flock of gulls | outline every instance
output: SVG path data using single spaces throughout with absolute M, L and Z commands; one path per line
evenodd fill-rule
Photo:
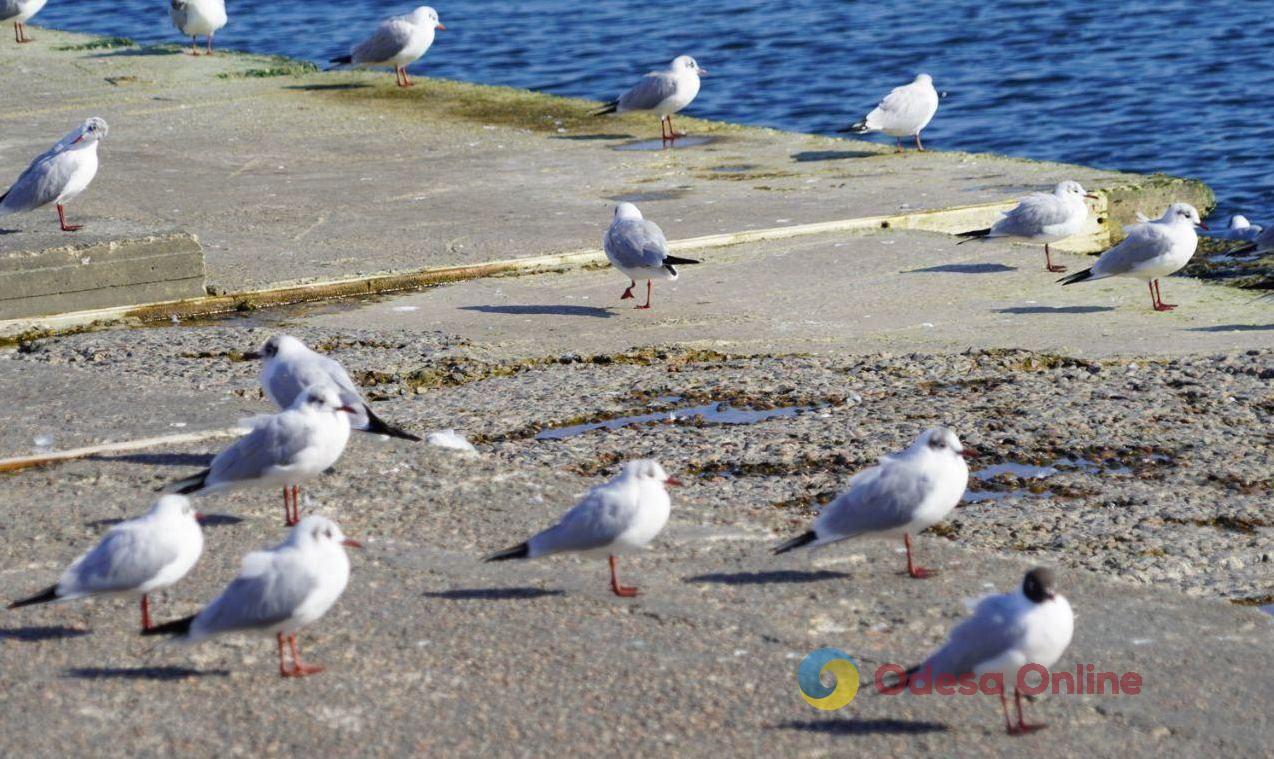
M 11 604 L 11 608 L 111 594 L 140 596 L 142 634 L 174 636 L 191 643 L 230 632 L 254 632 L 277 637 L 280 676 L 295 677 L 322 671 L 301 661 L 296 633 L 321 618 L 341 596 L 351 572 L 345 547 L 360 547 L 329 518 L 300 515 L 299 489 L 333 466 L 343 454 L 352 430 L 416 441 L 420 438 L 377 417 L 342 365 L 280 333 L 247 357 L 261 360 L 261 389 L 281 410 L 247 420 L 250 431 L 217 454 L 207 469 L 175 482 L 144 516 L 113 526 L 96 546 L 77 558 L 49 588 Z M 910 446 L 857 474 L 806 530 L 774 548 L 776 554 L 868 536 L 902 537 L 908 575 L 920 579 L 934 574 L 914 561 L 911 536 L 943 520 L 959 502 L 968 483 L 967 450 L 953 431 L 938 427 L 921 433 Z M 667 488 L 681 484 L 654 460 L 627 461 L 617 477 L 593 488 L 555 524 L 518 544 L 488 555 L 486 561 L 524 560 L 566 552 L 607 558 L 613 594 L 631 598 L 639 589 L 619 582 L 618 557 L 646 547 L 664 528 L 672 508 Z M 924 675 L 1001 673 L 1011 679 L 1026 663 L 1051 667 L 1072 640 L 1073 616 L 1048 569 L 1034 569 L 1013 592 L 984 599 L 941 649 L 923 660 Z M 148 596 L 178 582 L 194 568 L 204 548 L 199 515 L 189 498 L 249 487 L 281 489 L 288 535 L 279 545 L 245 556 L 239 575 L 195 616 L 153 624 Z M 1194 253 L 1201 221 L 1195 208 L 1177 202 L 1159 218 L 1128 226 L 1125 240 L 1103 253 L 1092 267 L 1059 280 L 1064 285 L 1122 275 L 1146 281 L 1156 311 L 1174 308 L 1162 301 L 1157 280 L 1182 268 Z M 63 231 L 80 229 L 66 222 L 65 205 L 85 191 L 98 170 L 97 146 L 109 130 L 101 118 L 90 118 L 36 159 L 0 198 L 0 216 L 54 205 Z M 1029 195 L 991 227 L 962 233 L 963 240 L 1014 239 L 1043 243 L 1048 272 L 1066 271 L 1052 262 L 1049 245 L 1081 232 L 1088 221 L 1090 196 L 1078 182 L 1064 181 L 1051 192 Z M 619 203 L 602 243 L 611 264 L 631 280 L 621 299 L 633 298 L 639 280 L 647 282 L 645 308 L 650 308 L 652 281 L 677 279 L 677 267 L 699 262 L 670 255 L 664 233 L 631 203 Z M 442 24 L 433 8 L 424 7 L 386 21 L 335 65 L 393 67 L 399 86 L 412 86 L 405 67 L 425 54 Z M 597 114 L 647 111 L 659 116 L 664 141 L 679 139 L 671 118 L 694 100 L 705 72 L 691 56 L 679 56 L 663 71 L 651 72 Z M 920 134 L 937 112 L 939 100 L 930 77 L 924 73 L 890 93 L 848 132 L 880 132 L 900 140 L 909 136 L 922 151 Z M 228 21 L 223 0 L 171 0 L 172 21 L 185 37 L 207 37 L 206 53 L 213 54 L 213 36 Z M 0 0 L 0 21 L 13 21 L 17 42 L 28 42 L 23 25 L 46 0 Z M 1021 734 L 1039 727 L 1023 720 L 1019 699 L 1015 722 L 1001 693 L 1007 732 Z M 1274 248 L 1274 230 L 1246 236 L 1252 249 Z

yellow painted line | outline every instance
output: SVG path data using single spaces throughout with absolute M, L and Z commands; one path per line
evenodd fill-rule
M 152 437 L 130 441 L 97 445 L 27 456 L 0 459 L 0 473 L 17 471 L 98 455 L 120 453 L 145 449 L 155 447 L 197 442 L 228 437 L 236 437 L 247 433 L 248 429 L 236 427 L 232 428 Z

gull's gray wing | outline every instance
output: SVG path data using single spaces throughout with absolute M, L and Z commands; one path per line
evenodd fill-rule
M 676 80 L 670 72 L 657 71 L 648 73 L 636 85 L 619 97 L 617 112 L 635 110 L 651 110 L 676 93 Z
M 1097 262 L 1091 269 L 1093 277 L 1104 277 L 1130 273 L 1168 252 L 1171 248 L 1172 240 L 1162 225 L 1154 223 L 1133 224 L 1125 228 L 1129 234 L 1122 242 L 1102 253 Z
M 632 268 L 662 266 L 668 254 L 668 243 L 660 228 L 652 222 L 644 219 L 621 219 L 612 224 L 607 233 L 605 240 L 605 251 L 617 265 Z
M 171 0 L 170 9 L 170 17 L 176 28 L 184 35 L 188 21 L 187 0 Z
M 283 409 L 290 408 L 303 389 L 317 384 L 330 383 L 336 386 L 343 402 L 355 407 L 361 407 L 364 401 L 358 388 L 339 362 L 314 352 L 294 360 L 272 362 L 271 369 L 262 376 L 263 388 L 273 401 Z
M 933 489 L 933 482 L 917 468 L 893 459 L 884 459 L 880 464 L 857 474 L 849 481 L 849 489 L 833 501 L 814 522 L 814 531 L 823 543 L 825 537 L 835 539 L 850 537 L 865 533 L 885 531 L 900 528 L 912 520 L 915 510 Z
M 606 546 L 627 529 L 637 508 L 634 491 L 627 488 L 617 488 L 603 485 L 593 489 L 554 526 L 538 534 L 529 540 L 532 556 L 563 551 L 584 551 Z
M 295 551 L 252 552 L 244 558 L 241 573 L 225 589 L 222 593 L 198 614 L 191 626 L 191 637 L 196 639 L 223 632 L 269 628 L 289 620 L 318 584 L 318 579 L 300 560 Z
M 1023 198 L 1019 205 L 1007 212 L 992 228 L 992 234 L 1011 236 L 1030 236 L 1040 234 L 1045 227 L 1065 223 L 1068 219 L 1068 211 L 1064 202 L 1054 194 L 1036 193 Z
M 19 15 L 20 10 L 19 5 L 19 0 L 0 0 L 0 22 L 6 21 Z
M 83 594 L 132 590 L 152 579 L 166 566 L 178 558 L 178 549 L 170 543 L 157 540 L 143 527 L 126 523 L 110 530 L 99 544 L 77 559 L 65 572 L 59 582 L 59 596 L 72 597 Z
M 299 453 L 309 444 L 311 431 L 301 414 L 285 412 L 258 420 L 252 431 L 239 439 L 218 454 L 211 464 L 207 482 L 210 487 L 257 478 L 271 467 L 292 465 Z
M 72 168 L 69 162 L 56 160 L 64 148 L 60 141 L 53 148 L 36 158 L 0 198 L 0 210 L 12 213 L 19 213 L 33 210 L 54 201 L 65 187 Z
M 972 616 L 953 629 L 946 644 L 927 659 L 920 667 L 921 671 L 931 670 L 934 675 L 949 674 L 957 677 L 971 673 L 979 664 L 992 660 L 1019 644 L 1022 633 L 1017 603 L 1011 595 L 995 595 L 980 601 Z
M 380 63 L 387 61 L 400 53 L 407 46 L 415 29 L 411 23 L 401 18 L 391 18 L 381 23 L 371 36 L 354 47 L 351 52 L 352 61 L 356 64 Z

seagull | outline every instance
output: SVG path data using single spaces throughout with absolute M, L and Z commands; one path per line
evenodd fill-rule
M 1027 572 L 1019 589 L 1011 593 L 988 596 L 979 602 L 971 617 L 953 629 L 946 644 L 927 658 L 923 663 L 908 670 L 905 675 L 909 683 L 944 676 L 956 678 L 987 674 L 1000 675 L 1000 682 L 1016 682 L 1020 668 L 1032 664 L 1050 668 L 1059 660 L 1072 639 L 1074 623 L 1073 612 L 1066 598 L 1057 593 L 1053 573 L 1045 568 L 1035 568 Z M 1044 728 L 1045 724 L 1030 724 L 1023 720 L 1020 691 L 1014 688 L 1017 724 L 1011 723 L 1003 687 L 998 691 L 1009 735 L 1022 735 Z
M 1260 225 L 1253 225 L 1244 215 L 1236 214 L 1231 217 L 1228 226 L 1224 229 L 1217 229 L 1211 230 L 1208 236 L 1217 239 L 1226 239 L 1250 242 L 1256 240 L 1265 229 Z M 1274 244 L 1274 232 L 1269 237 L 1270 242 Z M 1149 220 L 1139 215 L 1139 221 L 1147 221 Z
M 208 55 L 213 55 L 213 38 L 216 32 L 225 26 L 228 20 L 224 0 L 171 0 L 170 16 L 174 24 L 183 35 L 192 38 L 191 56 L 200 56 L 196 38 L 203 35 L 207 38 L 206 51 Z
M 902 533 L 907 556 L 907 572 L 911 577 L 919 579 L 933 576 L 937 571 L 914 566 L 909 534 L 917 533 L 942 520 L 959 502 L 967 485 L 969 471 L 964 459 L 972 455 L 952 431 L 938 426 L 921 433 L 908 448 L 899 453 L 882 457 L 877 465 L 860 472 L 850 479 L 849 488 L 830 503 L 813 523 L 810 530 L 777 546 L 773 552 L 779 554 L 803 547 L 815 547 L 862 535 L 892 536 Z
M 1175 310 L 1176 305 L 1163 303 L 1158 280 L 1184 267 L 1195 253 L 1198 239 L 1195 227 L 1206 229 L 1193 205 L 1182 203 L 1173 203 L 1158 220 L 1125 226 L 1127 237 L 1117 245 L 1103 252 L 1094 266 L 1058 280 L 1064 285 L 1116 276 L 1126 276 L 1138 278 L 1147 282 L 1155 312 Z
M 405 67 L 423 56 L 434 42 L 436 30 L 446 30 L 434 8 L 421 5 L 409 14 L 389 18 L 383 21 L 371 36 L 351 49 L 351 54 L 331 59 L 332 63 L 339 65 L 351 64 L 359 68 L 391 66 L 395 69 L 397 86 L 404 87 L 413 86 Z
M 285 526 L 295 526 L 299 520 L 299 485 L 318 476 L 332 466 L 341 456 L 346 446 L 350 431 L 349 419 L 344 414 L 354 415 L 358 410 L 342 403 L 338 389 L 331 385 L 318 385 L 308 388 L 288 409 L 276 414 L 259 416 L 245 421 L 252 430 L 216 455 L 209 468 L 170 485 L 169 490 L 183 494 L 207 494 L 230 489 L 253 486 L 265 487 L 282 486 L 285 510 Z M 292 501 L 289 507 L 289 487 Z
M 1239 254 L 1239 255 L 1252 253 L 1257 254 L 1263 254 L 1274 250 L 1274 225 L 1261 231 L 1253 240 L 1230 251 L 1231 255 Z
M 649 72 L 635 85 L 615 100 L 608 103 L 592 114 L 599 115 L 632 111 L 654 111 L 660 118 L 662 139 L 665 143 L 686 135 L 676 132 L 673 128 L 671 116 L 688 106 L 696 97 L 701 86 L 700 77 L 708 75 L 708 71 L 700 67 L 692 56 L 682 55 L 674 59 L 666 70 Z
M 1074 181 L 1063 181 L 1056 186 L 1051 194 L 1039 193 L 1028 195 L 991 227 L 958 234 L 965 239 L 957 245 L 976 239 L 1015 238 L 1044 243 L 1047 271 L 1057 273 L 1066 271 L 1066 267 L 1052 264 L 1049 243 L 1059 241 L 1081 232 L 1088 218 L 1088 208 L 1083 199 L 1098 199 L 1096 195 L 1087 193 L 1079 183 Z
M 338 389 L 342 404 L 355 410 L 350 417 L 350 426 L 357 430 L 420 442 L 419 437 L 391 425 L 374 414 L 344 368 L 337 361 L 317 353 L 296 338 L 286 334 L 278 334 L 268 338 L 259 350 L 245 353 L 243 358 L 263 361 L 260 382 L 264 392 L 280 409 L 289 409 L 305 389 L 315 384 L 330 383 Z
M 862 134 L 873 132 L 882 132 L 896 138 L 898 151 L 903 152 L 901 137 L 913 136 L 918 150 L 923 151 L 920 134 L 934 116 L 938 107 L 939 98 L 929 74 L 921 73 L 909 84 L 895 88 L 862 120 L 841 131 Z
M 210 603 L 195 615 L 153 627 L 142 634 L 179 636 L 183 643 L 197 643 L 219 634 L 239 631 L 276 635 L 280 677 L 300 677 L 324 671 L 322 667 L 302 664 L 295 639 L 298 631 L 321 618 L 336 602 L 346 587 L 350 572 L 350 563 L 344 547 L 362 548 L 361 544 L 346 537 L 334 522 L 322 516 L 310 515 L 297 524 L 282 543 L 268 550 L 250 553 L 244 557 L 239 575 Z M 286 667 L 284 651 L 285 642 L 291 650 L 292 666 Z
M 98 165 L 98 143 L 109 131 L 104 119 L 92 117 L 64 137 L 50 149 L 36 158 L 5 193 L 0 195 L 0 216 L 31 211 L 51 203 L 55 205 L 62 230 L 71 232 L 80 230 L 83 225 L 67 225 L 64 207 L 86 189 L 97 173 Z
M 611 264 L 630 278 L 630 285 L 621 296 L 621 300 L 634 298 L 633 291 L 638 279 L 647 280 L 647 302 L 636 309 L 647 309 L 651 308 L 651 292 L 653 279 L 674 281 L 679 277 L 674 265 L 685 265 L 698 264 L 698 260 L 669 256 L 667 241 L 661 229 L 654 223 L 644 219 L 639 209 L 631 203 L 621 202 L 615 208 L 613 220 L 603 239 L 603 248 Z
M 0 22 L 13 21 L 15 33 L 15 41 L 20 44 L 32 41 L 34 39 L 25 35 L 25 22 L 38 13 L 44 6 L 47 0 L 0 0 Z
M 203 535 L 200 527 L 201 515 L 196 512 L 188 498 L 177 494 L 160 497 L 145 515 L 113 526 L 93 549 L 81 555 L 65 570 L 56 584 L 33 596 L 10 603 L 9 609 L 56 601 L 66 601 L 98 595 L 117 594 L 140 595 L 141 624 L 144 631 L 152 629 L 148 594 L 175 584 L 193 568 L 203 551 Z
M 525 542 L 485 557 L 485 561 L 528 559 L 561 552 L 575 552 L 587 555 L 608 555 L 612 591 L 617 597 L 632 597 L 638 595 L 638 587 L 620 585 L 616 574 L 617 556 L 644 548 L 657 536 L 667 522 L 670 512 L 670 499 L 665 487 L 682 485 L 680 481 L 669 476 L 660 464 L 652 460 L 636 460 L 625 463 L 618 477 L 591 489 L 556 525 L 537 534 Z

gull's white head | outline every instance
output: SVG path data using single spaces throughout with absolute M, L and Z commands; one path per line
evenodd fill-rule
M 297 396 L 293 404 L 292 409 L 307 409 L 312 411 L 333 413 L 342 412 L 350 414 L 356 414 L 357 410 L 345 404 L 341 401 L 338 389 L 332 383 L 324 382 L 310 386 Z
M 1054 194 L 1060 197 L 1067 198 L 1085 198 L 1096 199 L 1096 196 L 1086 192 L 1082 185 L 1076 181 L 1068 180 L 1058 183 L 1055 188 Z
M 912 82 L 918 84 L 922 84 L 932 86 L 933 81 L 931 75 L 924 73 L 919 73 Z
M 639 220 L 644 218 L 640 210 L 634 204 L 627 202 L 621 202 L 615 207 L 614 216 L 614 220 Z
M 281 333 L 272 336 L 266 340 L 258 351 L 245 354 L 245 358 L 252 359 L 262 359 L 268 361 L 282 355 L 287 355 L 308 350 L 303 342 L 289 335 Z
M 1188 223 L 1193 227 L 1208 228 L 1202 222 L 1198 212 L 1192 205 L 1185 203 L 1173 203 L 1166 210 L 1160 221 L 1171 224 Z
M 149 514 L 162 519 L 189 519 L 198 521 L 202 518 L 190 500 L 184 495 L 170 494 L 160 497 L 150 509 Z
M 434 8 L 427 6 L 419 6 L 406 18 L 414 25 L 428 28 L 445 30 L 446 28 L 440 21 L 437 13 Z
M 1236 214 L 1230 219 L 1229 228 L 1236 230 L 1249 228 L 1251 225 L 1249 221 L 1244 215 Z
M 919 435 L 911 445 L 910 450 L 959 460 L 963 457 L 970 455 L 954 432 L 944 427 L 936 427 L 927 430 Z
M 289 536 L 289 543 L 296 545 L 306 545 L 327 548 L 344 546 L 358 548 L 362 548 L 361 544 L 346 537 L 334 521 L 325 517 L 317 515 L 311 515 L 302 519 L 293 529 Z
M 670 65 L 670 70 L 675 74 L 681 74 L 686 73 L 698 76 L 706 76 L 709 72 L 705 69 L 701 68 L 693 57 L 686 55 L 681 55 L 674 59 Z
M 640 483 L 656 483 L 662 486 L 667 485 L 678 486 L 682 484 L 678 479 L 669 476 L 661 465 L 657 461 L 646 459 L 626 462 L 623 467 L 621 477 L 635 479 Z
M 63 142 L 69 147 L 77 149 L 90 146 L 95 144 L 106 136 L 108 132 L 108 125 L 104 120 L 98 117 L 91 117 L 64 138 Z

